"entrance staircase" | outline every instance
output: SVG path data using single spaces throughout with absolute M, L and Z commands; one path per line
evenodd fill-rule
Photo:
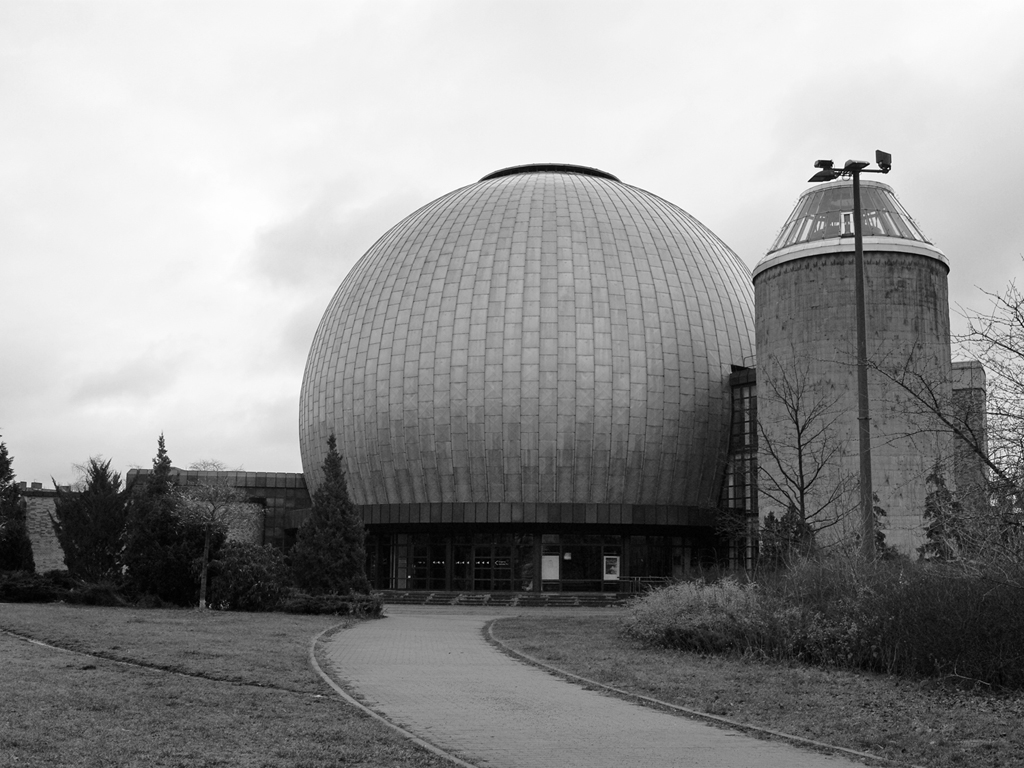
M 387 590 L 377 593 L 382 596 L 385 604 L 412 605 L 496 606 L 531 607 L 607 607 L 624 605 L 630 599 L 631 595 L 614 593 L 500 593 L 408 591 Z

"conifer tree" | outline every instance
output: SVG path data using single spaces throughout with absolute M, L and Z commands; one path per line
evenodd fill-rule
M 154 595 L 162 600 L 183 606 L 195 604 L 198 599 L 199 585 L 199 566 L 204 548 L 205 536 L 204 526 L 182 519 L 180 512 L 181 497 L 176 488 L 172 474 L 172 465 L 161 433 L 152 472 L 137 482 L 131 496 L 126 527 L 124 558 L 129 587 L 137 593 Z M 216 531 L 213 547 L 215 552 L 224 541 L 224 531 Z
M 85 467 L 86 476 L 80 491 L 61 489 L 54 481 L 56 490 L 55 509 L 51 519 L 54 531 L 63 551 L 66 566 L 71 576 L 92 582 L 116 580 L 120 574 L 120 562 L 127 511 L 127 493 L 122 491 L 120 474 L 110 470 L 110 461 L 103 462 L 94 457 L 89 459 Z
M 289 554 L 297 586 L 312 594 L 359 592 L 368 594 L 370 587 L 365 571 L 365 528 L 348 494 L 347 484 L 334 434 L 328 440 L 328 453 L 322 466 L 324 478 L 314 494 L 310 517 L 299 530 L 296 544 Z
M 12 459 L 4 442 L 0 441 L 0 570 L 34 572 L 34 562 L 31 543 L 27 530 L 25 509 L 15 477 L 12 467 Z

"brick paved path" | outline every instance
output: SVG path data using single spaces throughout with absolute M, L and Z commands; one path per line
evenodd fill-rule
M 682 717 L 642 707 L 568 682 L 506 656 L 484 641 L 481 630 L 487 620 L 524 609 L 447 609 L 388 606 L 388 619 L 363 623 L 333 637 L 324 652 L 332 676 L 366 705 L 414 734 L 474 764 L 498 768 L 613 768 L 685 766 L 689 768 L 826 768 L 861 764 L 841 758 L 829 757 L 781 743 L 760 740 Z

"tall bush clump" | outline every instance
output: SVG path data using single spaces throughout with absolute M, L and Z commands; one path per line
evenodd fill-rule
M 796 561 L 787 569 L 763 574 L 759 582 L 764 596 L 760 620 L 766 628 L 759 650 L 763 656 L 779 659 L 795 659 L 818 665 L 874 669 L 890 672 L 895 670 L 880 667 L 883 658 L 880 653 L 879 638 L 884 617 L 871 610 L 871 600 L 886 579 L 884 574 L 899 570 L 885 563 L 867 564 L 858 557 L 835 554 L 829 557 L 809 558 Z
M 237 542 L 229 542 L 222 548 L 218 559 L 211 564 L 211 606 L 230 610 L 253 611 L 264 611 L 273 609 L 278 605 L 290 581 L 290 575 L 282 552 L 274 547 Z
M 750 648 L 757 632 L 758 597 L 753 584 L 742 584 L 730 578 L 708 584 L 701 582 L 681 582 L 649 593 L 634 604 L 625 622 L 625 629 L 628 634 L 648 644 L 706 653 L 744 652 Z
M 354 592 L 366 594 L 371 590 L 365 572 L 365 528 L 348 494 L 347 484 L 333 433 L 328 440 L 328 452 L 323 465 L 324 478 L 313 496 L 311 515 L 299 530 L 296 543 L 290 554 L 295 581 L 300 588 L 313 595 Z
M 817 663 L 916 676 L 929 676 L 1009 687 L 1024 687 L 1024 590 L 980 578 L 964 570 L 935 563 L 902 561 L 879 561 L 872 563 L 833 557 L 815 562 L 804 562 L 763 585 L 775 627 L 783 610 L 799 618 L 784 629 L 790 648 L 768 650 L 773 655 Z
M 982 578 L 950 566 L 902 560 L 866 563 L 858 559 L 834 557 L 795 562 L 791 568 L 762 575 L 757 587 L 725 581 L 715 584 L 683 583 L 653 593 L 635 604 L 624 629 L 646 643 L 700 652 L 745 653 L 767 658 L 797 660 L 815 664 L 916 676 L 930 676 L 965 683 L 1024 689 L 1024 590 Z
M 86 473 L 84 485 L 77 491 L 64 490 L 54 483 L 56 489 L 55 510 L 50 520 L 64 555 L 64 560 L 70 576 L 90 582 L 116 582 L 120 578 L 122 538 L 126 518 L 128 495 L 121 488 L 120 474 L 110 471 L 110 461 L 103 462 L 91 457 L 85 467 Z
M 914 564 L 900 572 L 900 578 L 887 581 L 887 588 L 877 590 L 868 601 L 869 610 L 881 628 L 879 642 L 884 665 L 900 673 L 933 676 L 969 683 L 978 682 L 1000 687 L 1024 688 L 1024 590 L 1004 583 L 993 582 L 947 566 L 928 564 Z

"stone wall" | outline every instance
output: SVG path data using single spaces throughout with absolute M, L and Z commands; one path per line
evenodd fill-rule
M 54 532 L 51 521 L 51 516 L 54 512 L 56 492 L 51 489 L 43 489 L 41 483 L 24 484 L 20 483 L 22 497 L 25 503 L 27 528 L 32 547 L 36 572 L 40 573 L 50 570 L 65 569 L 63 553 Z

